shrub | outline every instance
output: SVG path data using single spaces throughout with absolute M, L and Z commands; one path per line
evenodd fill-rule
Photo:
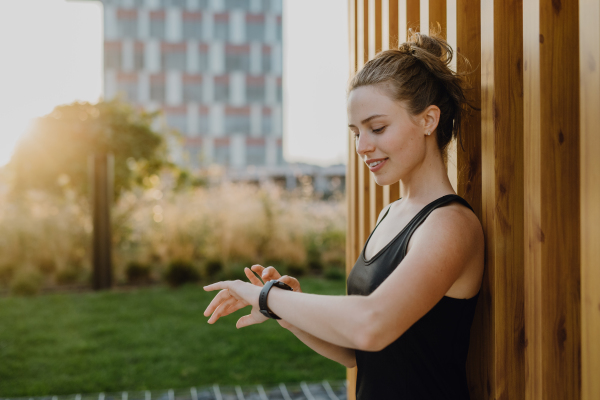
M 0 285 L 7 286 L 9 286 L 15 271 L 15 265 L 11 263 L 7 263 L 0 265 Z
M 288 275 L 295 277 L 299 277 L 304 275 L 306 272 L 306 266 L 298 263 L 291 262 L 286 265 L 284 269 Z
M 56 282 L 60 285 L 67 285 L 74 284 L 81 281 L 83 275 L 82 273 L 83 267 L 79 265 L 75 264 L 68 264 L 66 267 L 60 268 L 57 271 L 55 277 Z
M 191 262 L 183 260 L 176 260 L 171 262 L 168 266 L 164 277 L 167 283 L 173 287 L 177 287 L 189 283 L 197 282 L 200 277 L 198 272 L 194 265 Z
M 31 296 L 35 295 L 39 293 L 41 289 L 43 281 L 43 276 L 39 272 L 32 269 L 24 269 L 16 273 L 13 278 L 10 285 L 10 290 L 11 294 L 25 296 Z
M 345 271 L 339 268 L 331 267 L 326 269 L 325 270 L 324 275 L 326 279 L 333 280 L 342 280 L 346 278 Z
M 218 276 L 217 275 L 223 271 L 223 265 L 221 261 L 217 259 L 213 259 L 206 261 L 206 262 L 204 266 L 204 274 L 205 278 L 212 279 L 213 279 Z
M 127 278 L 127 282 L 133 284 L 146 283 L 150 281 L 150 269 L 149 265 L 136 261 L 130 261 L 126 266 L 125 272 Z

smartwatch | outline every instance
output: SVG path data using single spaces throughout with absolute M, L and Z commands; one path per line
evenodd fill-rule
M 273 286 L 283 289 L 288 290 L 294 290 L 290 286 L 280 281 L 276 280 L 270 280 L 264 285 L 260 293 L 259 298 L 259 307 L 260 311 L 265 317 L 275 319 L 281 319 L 268 308 L 267 303 L 267 297 L 270 290 Z

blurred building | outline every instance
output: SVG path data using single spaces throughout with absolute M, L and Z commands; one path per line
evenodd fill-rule
M 162 109 L 168 126 L 177 129 L 183 136 L 182 142 L 174 145 L 175 161 L 192 168 L 216 163 L 230 170 L 244 170 L 248 166 L 262 170 L 262 175 L 281 174 L 281 170 L 286 168 L 282 153 L 282 0 L 101 0 L 104 6 L 104 93 L 108 100 L 119 93 L 130 102 L 149 110 Z

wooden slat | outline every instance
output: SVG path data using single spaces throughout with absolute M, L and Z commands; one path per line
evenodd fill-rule
M 456 68 L 459 73 L 471 72 L 468 77 L 471 87 L 469 91 L 469 100 L 475 108 L 481 108 L 481 11 L 479 3 L 468 0 L 458 0 L 453 5 L 456 10 L 447 13 L 456 17 L 456 52 L 462 55 L 469 61 L 470 65 L 456 54 Z M 456 146 L 456 193 L 467 200 L 480 220 L 482 219 L 482 207 L 481 202 L 482 190 L 481 167 L 481 113 L 473 110 L 462 123 L 462 139 Z M 491 321 L 490 288 L 484 279 L 471 331 L 470 344 L 467 362 L 467 376 L 472 399 L 486 399 L 486 383 L 493 372 L 493 358 L 490 352 L 493 335 Z M 452 25 L 448 22 L 448 37 Z
M 580 212 L 581 218 L 581 360 L 581 400 L 600 400 L 600 316 L 600 230 L 600 148 L 600 136 L 598 132 L 600 123 L 600 0 L 581 0 L 579 14 L 580 66 L 580 135 L 581 204 Z
M 484 332 L 493 332 L 486 354 L 490 354 L 493 371 L 485 385 L 485 398 L 521 399 L 524 395 L 524 349 L 525 345 L 523 283 L 523 128 L 522 43 L 522 3 L 518 0 L 496 1 L 482 1 L 481 24 L 482 58 L 482 220 L 486 241 L 486 269 L 484 275 L 484 294 L 489 292 L 490 327 L 484 327 Z
M 577 2 L 556 3 L 551 0 L 539 0 L 539 9 L 526 9 L 525 27 L 538 21 L 539 71 L 533 70 L 527 63 L 528 74 L 539 81 L 540 95 L 532 94 L 532 100 L 539 100 L 539 115 L 526 113 L 526 120 L 539 117 L 539 130 L 527 133 L 526 138 L 533 142 L 529 147 L 537 146 L 535 157 L 526 157 L 525 168 L 533 178 L 526 190 L 534 192 L 533 198 L 540 203 L 531 202 L 532 210 L 524 215 L 528 226 L 527 244 L 535 243 L 533 253 L 526 258 L 527 278 L 525 291 L 533 290 L 535 295 L 527 296 L 527 338 L 535 343 L 536 349 L 527 353 L 529 364 L 542 366 L 540 370 L 530 371 L 531 387 L 527 387 L 527 398 L 538 395 L 549 399 L 580 398 L 580 334 L 579 319 L 580 315 L 579 274 L 580 259 L 579 196 L 579 96 L 578 8 Z M 535 41 L 535 31 L 528 36 L 529 41 Z M 535 128 L 538 124 L 532 122 L 531 127 Z
M 447 25 L 447 21 L 446 0 L 429 0 L 429 27 L 436 27 L 439 22 L 441 29 L 441 34 L 445 39 L 446 35 Z

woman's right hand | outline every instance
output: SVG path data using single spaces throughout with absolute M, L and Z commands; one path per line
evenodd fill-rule
M 281 276 L 279 272 L 274 267 L 270 266 L 266 268 L 257 264 L 251 267 L 251 270 L 245 267 L 244 271 L 250 282 L 257 286 L 261 287 L 267 282 L 271 280 L 277 280 L 287 284 L 296 292 L 302 292 L 299 281 L 295 278 L 287 275 Z M 292 325 L 280 319 L 276 321 L 286 329 L 290 329 Z M 253 271 L 261 277 L 262 282 L 251 272 Z

